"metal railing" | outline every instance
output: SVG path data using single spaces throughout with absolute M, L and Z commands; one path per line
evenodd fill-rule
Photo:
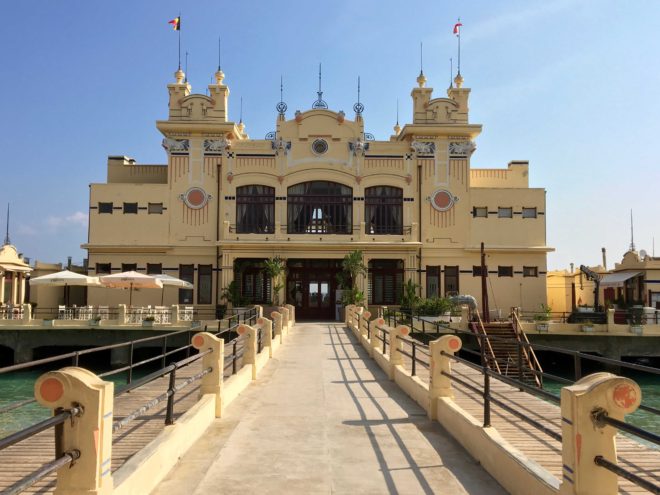
M 403 337 L 399 337 L 399 340 L 404 344 L 410 346 L 411 352 L 409 353 L 403 349 L 399 349 L 399 352 L 411 359 L 411 376 L 417 376 L 417 366 L 418 364 L 429 370 L 430 368 L 430 350 L 429 346 L 410 338 Z M 420 355 L 429 358 L 425 359 L 421 358 Z

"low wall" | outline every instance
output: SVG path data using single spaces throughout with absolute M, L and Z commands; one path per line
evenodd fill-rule
M 429 389 L 427 384 L 417 377 L 414 377 L 400 365 L 394 366 L 394 381 L 409 396 L 428 413 L 430 408 L 429 399 Z

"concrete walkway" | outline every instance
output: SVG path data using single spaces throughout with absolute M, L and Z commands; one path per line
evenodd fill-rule
M 390 381 L 343 326 L 325 323 L 298 323 L 257 380 L 227 408 L 224 418 L 215 421 L 202 439 L 193 446 L 154 493 L 159 495 L 228 494 L 330 494 L 377 494 L 390 493 L 413 494 L 502 494 L 507 493 L 436 423 L 428 420 L 424 411 Z

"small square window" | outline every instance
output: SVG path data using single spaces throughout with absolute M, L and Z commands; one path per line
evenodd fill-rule
M 498 266 L 498 277 L 513 277 L 513 267 L 511 266 Z
M 473 268 L 472 272 L 474 277 L 479 277 L 482 275 L 481 266 L 479 265 L 474 265 Z M 486 268 L 486 276 L 488 276 L 487 267 Z
M 99 202 L 98 205 L 98 209 L 99 213 L 110 214 L 114 213 L 113 212 L 113 203 L 111 202 Z
M 524 266 L 523 269 L 523 277 L 538 277 L 538 267 L 534 267 Z
M 499 207 L 498 210 L 498 218 L 512 218 L 512 213 L 513 215 L 512 208 L 510 207 Z
M 475 217 L 486 218 L 488 215 L 488 211 L 487 207 L 474 207 L 473 210 L 473 216 Z
M 535 207 L 523 207 L 522 210 L 522 217 L 525 218 L 537 218 L 537 208 Z
M 110 274 L 111 272 L 111 264 L 109 263 L 96 263 L 96 273 L 97 275 L 101 275 Z
M 138 204 L 136 203 L 125 203 L 127 202 L 123 203 L 123 213 L 126 214 L 137 214 L 138 212 Z
M 160 263 L 147 263 L 147 274 L 150 275 L 162 274 L 162 264 Z
M 122 272 L 135 271 L 137 270 L 137 264 L 133 263 L 122 263 Z
M 148 214 L 162 214 L 163 212 L 163 203 L 148 203 Z

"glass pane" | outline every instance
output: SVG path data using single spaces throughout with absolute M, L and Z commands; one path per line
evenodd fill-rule
M 319 286 L 318 282 L 309 282 L 309 308 L 319 308 Z
M 330 293 L 329 284 L 324 282 L 320 283 L 320 307 L 326 308 L 330 307 Z

